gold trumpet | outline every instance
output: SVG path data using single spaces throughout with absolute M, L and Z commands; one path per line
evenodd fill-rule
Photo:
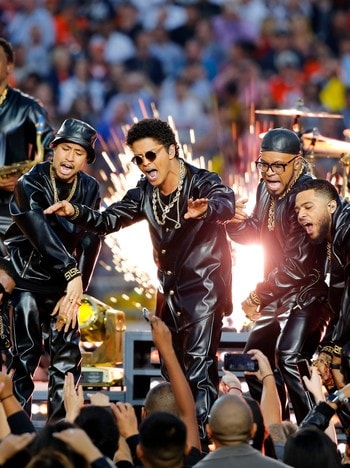
M 18 174 L 23 174 L 30 170 L 37 162 L 38 161 L 28 160 L 24 160 L 26 161 L 22 161 L 10 164 L 11 165 L 0 166 L 0 178 L 3 179 Z

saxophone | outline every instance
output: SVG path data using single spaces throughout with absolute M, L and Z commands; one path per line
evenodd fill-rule
M 27 172 L 36 164 L 44 160 L 44 149 L 41 141 L 41 137 L 44 129 L 44 116 L 40 115 L 36 124 L 36 133 L 37 153 L 34 160 L 27 160 L 14 163 L 10 164 L 11 165 L 0 166 L 0 179 L 4 179 L 16 175 L 21 175 Z
M 24 160 L 26 161 L 22 161 L 10 164 L 11 165 L 0 166 L 0 179 L 2 179 L 10 177 L 17 174 L 21 175 L 28 171 L 38 162 L 34 160 Z

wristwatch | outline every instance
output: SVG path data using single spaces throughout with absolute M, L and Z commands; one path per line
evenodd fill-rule
M 335 392 L 328 395 L 327 394 L 326 401 L 328 401 L 336 404 L 339 406 L 343 405 L 347 405 L 349 402 L 349 400 L 341 391 L 337 390 Z

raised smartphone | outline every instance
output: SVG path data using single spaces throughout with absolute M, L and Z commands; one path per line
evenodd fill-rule
M 224 369 L 231 371 L 248 371 L 255 372 L 259 370 L 258 362 L 257 360 L 253 360 L 251 355 L 246 353 L 226 353 L 224 356 Z

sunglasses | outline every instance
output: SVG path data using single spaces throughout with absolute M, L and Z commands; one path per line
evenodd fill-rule
M 139 166 L 143 163 L 144 158 L 148 160 L 149 162 L 153 162 L 156 158 L 158 154 L 164 146 L 163 145 L 156 150 L 152 150 L 148 151 L 143 155 L 134 155 L 134 156 L 131 161 L 136 165 Z

